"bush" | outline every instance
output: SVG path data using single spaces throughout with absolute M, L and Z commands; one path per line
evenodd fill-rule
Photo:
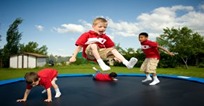
M 204 63 L 201 63 L 197 66 L 200 68 L 204 68 Z
M 76 61 L 77 62 L 72 63 L 72 64 L 78 65 L 86 63 L 87 60 L 83 58 L 78 58 L 77 56 Z
M 162 52 L 161 51 L 160 57 L 161 55 L 160 63 L 159 61 L 158 67 L 163 68 L 174 68 L 178 66 L 179 64 L 177 60 L 179 58 L 176 56 L 173 57 L 166 54 Z

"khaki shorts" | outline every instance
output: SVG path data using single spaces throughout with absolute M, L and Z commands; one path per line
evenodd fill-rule
M 111 47 L 113 48 L 98 48 L 98 51 L 100 56 L 103 60 L 107 60 L 107 58 L 114 58 L 114 55 L 110 52 L 115 48 Z M 88 59 L 91 60 L 95 60 L 95 58 L 92 52 L 91 46 L 89 45 L 88 45 L 85 51 L 86 54 Z
M 145 72 L 152 73 L 156 73 L 156 69 L 159 61 L 157 58 L 146 58 L 142 64 L 140 68 L 140 70 Z

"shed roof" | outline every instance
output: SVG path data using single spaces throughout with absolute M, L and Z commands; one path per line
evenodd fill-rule
M 48 56 L 40 54 L 34 53 L 25 52 L 22 54 L 29 55 L 37 57 L 44 57 L 44 58 L 48 57 Z
M 47 58 L 48 56 L 40 54 L 34 53 L 25 52 L 17 55 L 26 55 L 37 57 L 40 58 Z M 16 55 L 12 55 L 15 56 L 16 56 Z

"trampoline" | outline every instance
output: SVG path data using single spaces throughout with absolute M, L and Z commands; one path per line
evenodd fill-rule
M 180 76 L 174 76 L 158 75 L 161 82 L 160 84 L 153 86 L 149 86 L 148 83 L 141 83 L 141 80 L 146 77 L 142 74 L 120 74 L 118 77 L 119 80 L 116 82 L 101 82 L 92 80 L 92 76 L 87 74 L 83 75 L 76 74 L 74 75 L 64 74 L 59 76 L 57 83 L 59 86 L 62 93 L 61 97 L 56 99 L 53 97 L 53 101 L 50 103 L 45 103 L 43 99 L 46 99 L 47 94 L 40 94 L 43 89 L 42 87 L 36 87 L 32 89 L 28 98 L 27 102 L 19 103 L 16 102 L 17 99 L 23 97 L 25 89 L 25 82 L 23 78 L 8 80 L 4 81 L 0 81 L 0 102 L 1 106 L 204 106 L 204 79 L 200 78 L 196 78 Z M 52 90 L 53 96 L 55 93 L 53 89 Z

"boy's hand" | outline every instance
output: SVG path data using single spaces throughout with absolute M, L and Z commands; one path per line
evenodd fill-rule
M 119 80 L 115 78 L 112 80 L 117 81 Z
M 123 62 L 121 60 L 115 57 L 114 56 L 114 60 L 120 63 Z
M 70 64 L 71 63 L 76 61 L 76 58 L 75 57 L 71 57 L 69 60 Z
M 167 53 L 171 56 L 174 56 L 175 54 L 171 52 Z
M 19 99 L 15 102 L 25 102 L 27 100 L 25 99 Z
M 43 101 L 45 102 L 52 102 L 52 99 L 47 99 L 45 100 Z

